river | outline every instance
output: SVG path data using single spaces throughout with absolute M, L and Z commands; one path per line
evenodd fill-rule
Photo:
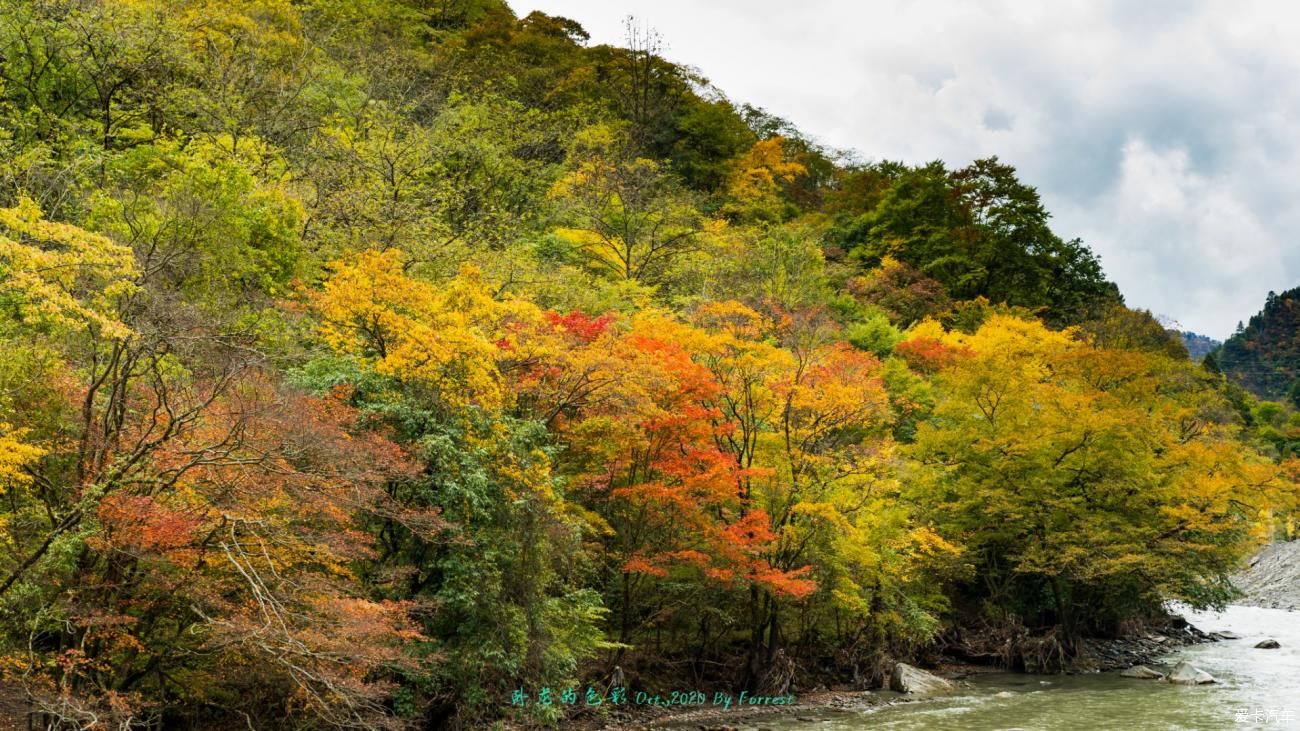
M 809 728 L 842 731 L 887 729 L 901 731 L 972 731 L 1121 729 L 1129 730 L 1236 729 L 1300 729 L 1300 612 L 1232 605 L 1222 612 L 1181 612 L 1196 626 L 1206 631 L 1232 631 L 1243 639 L 1203 644 L 1179 649 L 1163 661 L 1186 660 L 1217 678 L 1218 684 L 1187 688 L 1156 681 L 1123 678 L 1114 673 L 1068 676 L 1038 676 L 1002 673 L 973 676 L 968 687 L 943 697 L 896 704 L 860 711 L 803 713 L 736 724 L 740 729 L 780 729 Z M 1254 649 L 1255 642 L 1267 638 L 1277 639 L 1281 649 Z

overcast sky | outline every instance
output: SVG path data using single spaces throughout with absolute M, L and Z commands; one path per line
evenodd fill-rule
M 1262 306 L 1266 292 L 1300 287 L 1300 10 L 1286 3 L 1126 1 L 1033 2 L 912 0 L 896 2 L 725 0 L 511 0 L 520 17 L 535 9 L 580 21 L 596 43 L 622 44 L 624 17 L 631 15 L 662 33 L 670 60 L 695 67 L 733 100 L 762 106 L 830 146 L 855 149 L 865 159 L 944 160 L 956 166 L 992 154 L 1017 167 L 1023 180 L 1038 188 L 1062 237 L 1080 237 L 1100 255 L 1108 276 L 1119 284 L 1129 304 L 1174 318 L 1190 329 L 1221 339 Z

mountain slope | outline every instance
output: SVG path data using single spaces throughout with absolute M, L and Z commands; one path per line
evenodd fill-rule
M 1269 291 L 1263 310 L 1254 316 L 1219 348 L 1214 354 L 1216 362 L 1224 374 L 1259 397 L 1276 400 L 1286 396 L 1300 376 L 1300 287 L 1278 294 Z

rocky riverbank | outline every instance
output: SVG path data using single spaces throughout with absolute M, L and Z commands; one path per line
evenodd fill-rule
M 656 729 L 679 728 L 722 730 L 763 725 L 762 719 L 798 720 L 838 712 L 851 713 L 865 709 L 924 700 L 930 695 L 907 695 L 889 690 L 852 691 L 848 690 L 820 690 L 797 694 L 792 705 L 721 709 L 713 707 L 631 707 L 606 715 L 570 720 L 571 727 L 590 729 Z M 1119 671 L 1146 666 L 1163 676 L 1175 671 L 1167 657 L 1181 647 L 1238 639 L 1231 633 L 1205 632 L 1176 615 L 1162 624 L 1150 626 L 1122 638 L 1084 640 L 1080 651 L 1065 670 L 1070 673 Z M 1300 541 L 1272 544 L 1250 560 L 1248 568 L 1233 577 L 1233 583 L 1246 594 L 1237 604 L 1278 609 L 1300 610 Z M 968 645 L 968 657 L 948 657 L 932 669 L 939 675 L 954 680 L 997 669 L 992 660 L 997 653 L 991 644 L 977 648 Z
M 1085 641 L 1085 650 L 1073 663 L 1071 672 L 1117 671 L 1141 665 L 1159 664 L 1160 659 L 1181 646 L 1218 641 L 1225 638 L 1198 629 L 1181 617 L 1176 616 L 1163 626 L 1115 639 L 1090 639 Z
M 1300 541 L 1273 543 L 1251 559 L 1246 569 L 1232 577 L 1232 583 L 1246 595 L 1235 603 L 1251 606 L 1292 610 L 1300 610 Z
M 904 693 L 889 689 L 864 690 L 820 689 L 796 694 L 791 705 L 740 705 L 724 708 L 709 704 L 697 706 L 674 706 L 634 705 L 566 720 L 566 727 L 584 729 L 701 729 L 722 731 L 739 727 L 762 726 L 762 718 L 800 719 L 840 712 L 848 714 L 870 708 L 921 701 L 944 695 L 944 691 Z M 1064 669 L 1068 673 L 1086 673 L 1121 670 L 1140 665 L 1150 665 L 1168 673 L 1160 659 L 1179 647 L 1218 640 L 1213 634 L 1203 632 L 1180 617 L 1173 617 L 1165 623 L 1124 638 L 1084 640 L 1080 654 Z M 1005 669 L 994 664 L 969 662 L 948 657 L 931 669 L 935 675 L 904 665 L 900 667 L 952 687 L 965 686 L 963 680 L 975 675 Z M 891 678 L 891 685 L 900 682 Z
M 1300 611 L 1300 540 L 1270 544 L 1249 560 L 1246 569 L 1231 577 L 1232 583 L 1245 594 L 1233 603 L 1241 605 Z M 1082 669 L 1117 670 L 1139 665 L 1154 663 L 1177 647 L 1197 643 L 1236 639 L 1223 633 L 1203 632 L 1180 618 L 1174 618 L 1167 626 L 1121 639 L 1088 641 L 1088 651 L 1094 664 L 1090 667 L 1085 657 Z

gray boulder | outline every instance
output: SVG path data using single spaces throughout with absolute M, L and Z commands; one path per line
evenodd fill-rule
M 1198 685 L 1215 683 L 1216 681 L 1211 675 L 1193 666 L 1185 661 L 1180 661 L 1167 676 L 1168 682 L 1181 685 Z
M 1210 633 L 1211 637 L 1218 640 L 1238 640 L 1243 638 L 1239 635 L 1230 631 L 1219 631 Z
M 1254 647 L 1258 649 L 1276 649 L 1280 648 L 1279 642 L 1273 639 L 1266 639 L 1256 644 Z
M 1119 673 L 1123 677 L 1141 679 L 1161 680 L 1165 678 L 1164 674 L 1142 665 L 1138 665 L 1122 671 Z
M 890 686 L 893 690 L 910 694 L 924 694 L 950 691 L 954 686 L 950 681 L 905 663 L 897 663 L 891 673 Z

